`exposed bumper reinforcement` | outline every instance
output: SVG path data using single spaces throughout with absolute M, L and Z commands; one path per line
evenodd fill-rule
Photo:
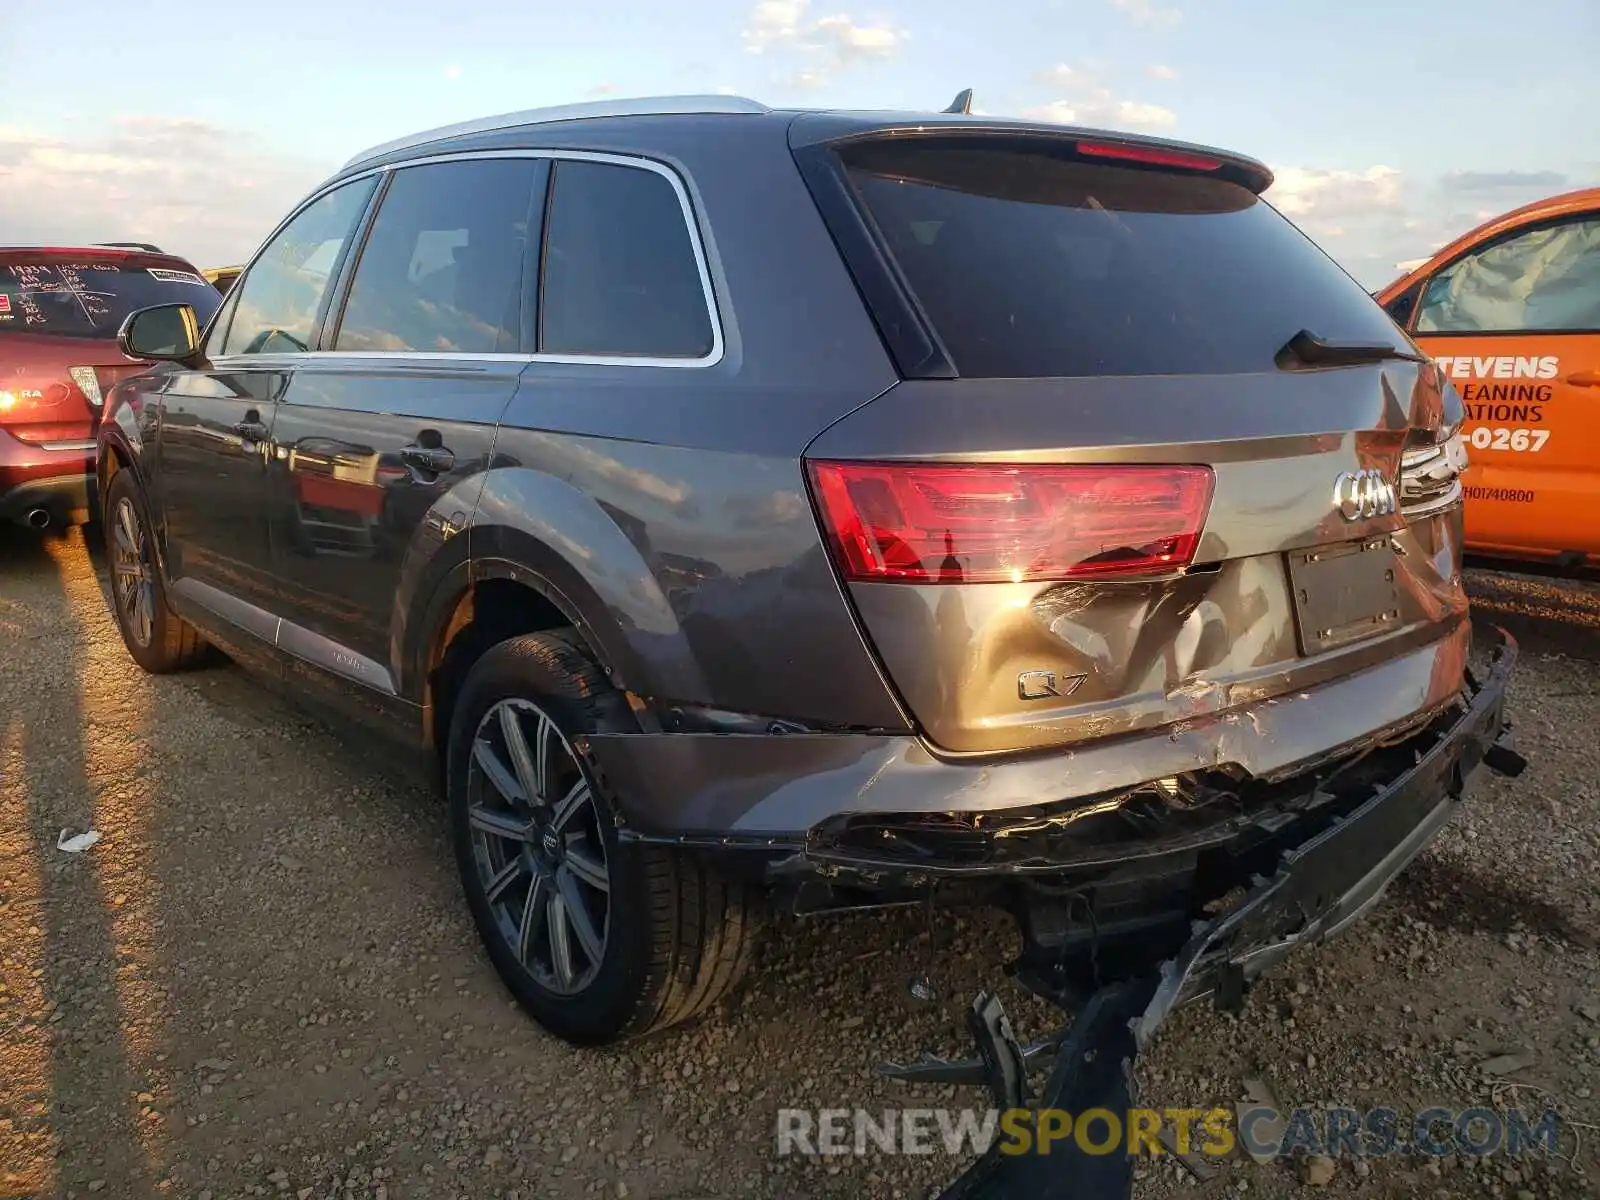
M 1177 954 L 1141 973 L 1129 973 L 1095 991 L 1069 1028 L 1055 1037 L 1055 1055 L 1016 1046 L 994 997 L 981 996 L 973 1011 L 988 1013 L 987 1028 L 1006 1028 L 1001 1044 L 974 1029 L 982 1056 L 965 1064 L 933 1062 L 885 1069 L 896 1076 L 988 1083 L 999 1105 L 1028 1099 L 1036 1109 L 1056 1109 L 1078 1114 L 1097 1107 L 1123 1114 L 1135 1103 L 1132 1066 L 1169 1014 L 1180 1005 L 1212 995 L 1220 1006 L 1238 1006 L 1247 985 L 1298 947 L 1322 941 L 1344 930 L 1377 902 L 1395 876 L 1423 849 L 1451 816 L 1469 776 L 1480 763 L 1508 776 L 1520 773 L 1524 760 L 1506 744 L 1505 692 L 1517 654 L 1514 640 L 1504 632 L 1486 679 L 1472 687 L 1464 710 L 1449 732 L 1404 771 L 1349 814 L 1304 843 L 1284 853 L 1273 876 L 1259 877 L 1230 911 L 1194 927 L 1189 941 Z M 1132 1189 L 1134 1159 L 1123 1153 L 1088 1155 L 1070 1141 L 1057 1144 L 1049 1155 L 1005 1153 L 995 1144 L 943 1194 L 947 1200 L 1030 1200 L 1126 1197 Z M 1030 1097 L 1018 1074 L 1050 1061 L 1049 1078 L 1037 1098 Z

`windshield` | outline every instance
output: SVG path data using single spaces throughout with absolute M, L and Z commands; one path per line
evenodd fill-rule
M 1302 328 L 1327 341 L 1391 344 L 1409 354 L 1400 332 L 1368 294 L 1291 224 L 1249 189 L 1226 179 L 1146 167 L 1081 161 L 1054 139 L 1011 139 L 990 135 L 964 138 L 903 138 L 862 142 L 839 151 L 847 177 L 959 372 L 964 377 L 1041 377 L 1146 374 L 1211 374 L 1273 371 L 1278 350 Z
M 94 339 L 114 339 L 126 315 L 141 308 L 170 303 L 192 304 L 202 327 L 220 304 L 222 295 L 196 272 L 169 260 L 144 260 L 119 256 L 100 259 L 88 253 L 73 252 L 65 255 L 0 253 L 0 334 L 15 332 Z

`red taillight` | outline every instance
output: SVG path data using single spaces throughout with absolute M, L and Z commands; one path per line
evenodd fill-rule
M 46 383 L 42 379 L 23 377 L 27 384 L 7 382 L 0 389 L 0 425 L 15 439 L 32 443 L 83 440 L 92 435 L 92 414 L 86 410 L 75 388 L 63 382 Z
M 1082 155 L 1163 166 L 1205 171 L 1216 171 L 1223 165 L 1219 160 L 1187 153 L 1144 147 L 1108 143 L 1078 142 L 1075 147 L 1077 152 Z
M 928 583 L 1051 581 L 1167 572 L 1187 566 L 1196 550 L 1212 493 L 1213 473 L 1201 466 L 916 464 L 813 462 L 809 467 L 823 521 L 841 570 L 850 580 Z
M 48 383 L 25 386 L 9 384 L 0 390 L 0 421 L 42 419 L 47 410 L 57 409 L 71 397 L 70 389 L 63 383 Z

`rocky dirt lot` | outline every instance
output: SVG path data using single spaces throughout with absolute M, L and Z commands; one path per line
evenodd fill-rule
M 397 1200 L 605 1196 L 665 1198 L 929 1196 L 964 1165 L 948 1156 L 800 1160 L 773 1152 L 778 1107 L 976 1104 L 978 1097 L 875 1081 L 874 1063 L 932 1048 L 961 1049 L 961 1011 L 976 990 L 997 979 L 1011 936 L 999 920 L 946 920 L 938 1002 L 913 1001 L 906 987 L 923 963 L 917 915 L 780 925 L 739 1002 L 696 1027 L 620 1052 L 581 1055 L 544 1036 L 513 1009 L 479 950 L 457 892 L 440 808 L 430 794 L 385 775 L 379 752 L 300 715 L 229 666 L 157 681 L 134 668 L 111 625 L 81 540 L 0 537 L 0 1197 L 355 1197 Z M 1505 624 L 1523 643 L 1513 705 L 1531 770 L 1517 782 L 1479 776 L 1468 808 L 1357 933 L 1296 959 L 1250 997 L 1242 1018 L 1189 1009 L 1172 1019 L 1140 1069 L 1145 1098 L 1156 1105 L 1226 1105 L 1263 1086 L 1284 1105 L 1558 1107 L 1577 1162 L 1398 1158 L 1334 1165 L 1322 1195 L 1570 1197 L 1600 1192 L 1600 956 L 1600 670 L 1600 588 L 1480 573 L 1473 581 L 1480 619 Z M 1305 1187 L 1303 1166 L 1242 1160 L 1199 1184 L 1169 1160 L 1144 1170 L 1138 1195 L 1284 1195 Z M 59 833 L 95 828 L 103 840 L 81 855 L 57 849 Z M 1008 990 L 1025 1037 L 1047 1015 Z M 1486 1074 L 1483 1064 L 1510 1052 L 1510 1074 Z

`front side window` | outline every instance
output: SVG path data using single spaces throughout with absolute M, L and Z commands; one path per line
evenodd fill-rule
M 334 350 L 360 352 L 503 353 L 520 350 L 524 266 L 536 193 L 547 164 L 536 159 L 484 159 L 430 164 L 396 171 L 361 253 L 334 345 Z
M 231 291 L 222 297 L 222 301 L 206 329 L 203 339 L 204 352 L 207 357 L 216 357 L 222 354 L 222 350 L 239 297 L 239 291 Z
M 366 206 L 376 181 L 372 176 L 337 188 L 308 205 L 276 236 L 231 291 L 239 296 L 220 351 L 227 355 L 291 353 L 309 351 L 316 326 L 317 315 L 342 252 Z
M 679 196 L 669 180 L 655 171 L 607 163 L 571 160 L 556 164 L 545 239 L 539 351 L 552 354 L 697 359 L 710 355 L 714 346 L 713 329 L 696 254 Z
M 1522 232 L 1462 257 L 1435 275 L 1428 283 L 1418 310 L 1416 330 L 1419 334 L 1600 331 L 1600 216 L 1591 216 Z

